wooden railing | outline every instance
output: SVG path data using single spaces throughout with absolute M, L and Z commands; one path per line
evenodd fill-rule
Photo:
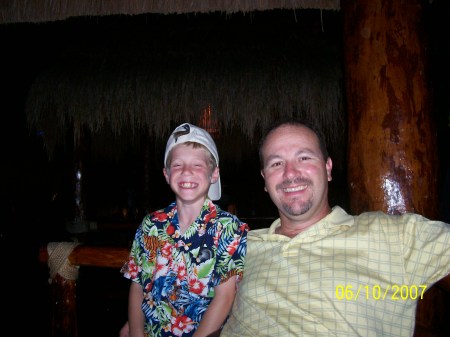
M 53 307 L 52 310 L 52 337 L 78 337 L 78 330 L 76 298 L 76 280 L 72 280 L 65 278 L 58 274 L 51 279 L 51 289 Z M 80 267 L 85 266 L 116 268 L 121 268 L 127 259 L 130 249 L 127 247 L 120 247 L 88 246 L 78 245 L 72 251 L 68 257 L 68 261 L 71 265 Z M 39 257 L 40 263 L 48 263 L 49 255 L 47 247 L 42 247 L 40 251 Z

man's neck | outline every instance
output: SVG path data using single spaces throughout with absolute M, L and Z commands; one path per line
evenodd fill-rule
M 331 208 L 327 205 L 314 215 L 305 218 L 301 216 L 288 216 L 285 214 L 280 213 L 280 226 L 275 229 L 275 233 L 286 236 L 292 238 L 304 231 L 318 222 L 328 215 L 331 211 Z

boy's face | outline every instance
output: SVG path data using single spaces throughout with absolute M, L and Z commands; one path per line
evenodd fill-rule
M 215 183 L 218 179 L 219 175 L 219 168 L 212 169 L 210 162 L 210 154 L 204 147 L 195 148 L 191 145 L 181 144 L 174 147 L 171 151 L 168 167 L 163 169 L 163 173 L 172 190 L 176 195 L 177 201 L 192 202 L 198 201 L 202 203 L 207 196 L 209 188 L 211 183 Z

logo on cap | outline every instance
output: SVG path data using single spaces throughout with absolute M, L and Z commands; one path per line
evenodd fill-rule
M 181 126 L 186 130 L 182 130 L 174 132 L 173 134 L 175 142 L 176 143 L 179 137 L 190 133 L 190 128 L 189 124 L 185 124 Z

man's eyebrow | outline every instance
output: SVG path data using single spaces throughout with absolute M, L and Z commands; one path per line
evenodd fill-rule
M 321 153 L 319 152 L 317 152 L 309 148 L 305 148 L 298 150 L 295 154 L 295 156 L 300 156 L 305 154 L 310 155 L 317 155 Z M 272 155 L 268 155 L 265 161 L 266 162 L 276 159 L 283 159 L 283 157 L 281 155 L 277 154 L 270 154 Z
M 273 155 L 269 155 L 264 161 L 264 164 L 270 161 L 277 159 L 281 159 L 282 157 L 280 155 L 274 154 Z

